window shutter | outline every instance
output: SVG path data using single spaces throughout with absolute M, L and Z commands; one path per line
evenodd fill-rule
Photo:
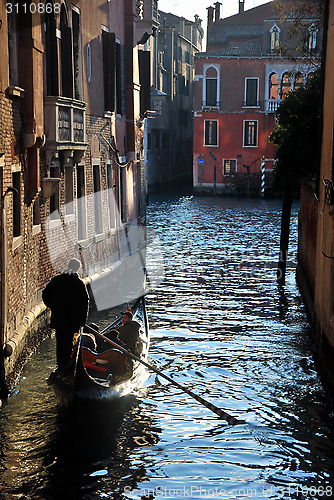
M 116 52 L 115 33 L 109 33 L 103 30 L 102 33 L 103 57 L 104 83 L 105 111 L 115 111 L 115 66 Z
M 138 50 L 139 58 L 139 73 L 141 89 L 140 92 L 140 112 L 142 116 L 146 111 L 151 109 L 151 101 L 150 86 L 151 76 L 150 55 L 150 51 Z

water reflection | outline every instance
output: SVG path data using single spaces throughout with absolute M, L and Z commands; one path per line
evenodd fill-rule
M 151 330 L 151 361 L 179 382 L 226 411 L 245 420 L 246 424 L 232 427 L 176 388 L 156 377 L 151 377 L 142 392 L 121 402 L 115 413 L 105 412 L 68 414 L 58 411 L 53 395 L 43 381 L 54 365 L 54 343 L 48 339 L 27 366 L 15 395 L 0 413 L 1 444 L 0 473 L 1 498 L 121 499 L 168 498 L 190 498 L 203 498 L 207 492 L 214 490 L 210 498 L 247 498 L 247 489 L 252 498 L 292 499 L 330 497 L 310 488 L 330 488 L 334 483 L 334 453 L 333 416 L 314 364 L 309 337 L 309 326 L 295 279 L 297 223 L 291 225 L 290 252 L 285 287 L 278 287 L 276 283 L 277 250 L 280 236 L 280 203 L 276 201 L 192 198 L 193 197 L 153 197 L 148 213 L 150 223 L 158 233 L 163 248 L 165 272 L 164 280 L 146 297 Z M 102 327 L 113 319 L 112 313 L 93 317 Z M 295 205 L 292 217 L 298 213 Z
M 134 489 L 138 483 L 146 479 L 146 468 L 141 465 L 135 465 L 131 458 L 136 449 L 152 446 L 158 442 L 161 430 L 141 406 L 144 392 L 139 400 L 136 395 L 131 395 L 111 404 L 98 407 L 88 412 L 84 409 L 74 412 L 66 411 L 57 406 L 54 396 L 45 384 L 49 364 L 39 351 L 27 365 L 22 378 L 13 396 L 2 410 L 0 415 L 1 437 L 1 473 L 0 480 L 1 492 L 0 497 L 5 499 L 20 498 L 48 499 L 59 498 L 82 498 L 86 495 L 98 495 L 104 492 L 121 491 L 130 484 Z M 48 340 L 49 347 L 53 353 L 53 340 Z M 42 374 L 38 375 L 34 369 L 42 367 Z

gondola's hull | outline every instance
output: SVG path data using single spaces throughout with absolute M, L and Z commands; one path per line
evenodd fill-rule
M 133 392 L 136 388 L 141 386 L 148 377 L 148 373 L 145 367 L 137 361 L 133 362 L 130 371 L 121 377 L 104 379 L 98 376 L 94 376 L 85 366 L 83 352 L 85 350 L 79 342 L 77 347 L 73 353 L 70 362 L 60 371 L 53 372 L 47 380 L 48 385 L 52 388 L 60 404 L 66 407 L 83 404 L 96 404 L 114 400 Z M 140 298 L 133 307 L 134 319 L 141 324 L 141 337 L 143 349 L 139 359 L 147 360 L 149 344 L 149 331 L 144 298 Z M 117 320 L 107 329 L 110 330 L 118 326 L 121 320 Z

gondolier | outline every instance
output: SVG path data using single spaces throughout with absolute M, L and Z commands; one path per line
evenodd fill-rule
M 51 280 L 43 291 L 42 296 L 45 305 L 51 309 L 51 321 L 50 326 L 56 330 L 56 346 L 57 366 L 60 370 L 71 357 L 73 337 L 75 333 L 79 331 L 80 327 L 84 325 L 87 319 L 89 306 L 89 297 L 86 286 L 77 273 L 82 265 L 78 259 L 71 259 L 68 264 L 68 268 L 67 272 L 54 277 Z

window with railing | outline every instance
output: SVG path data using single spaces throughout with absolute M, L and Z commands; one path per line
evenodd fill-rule
M 288 94 L 291 90 L 291 77 L 289 73 L 284 73 L 282 77 L 281 90 L 281 98 L 284 99 Z
M 278 79 L 278 75 L 276 73 L 272 73 L 269 78 L 269 99 L 278 99 L 279 97 Z

